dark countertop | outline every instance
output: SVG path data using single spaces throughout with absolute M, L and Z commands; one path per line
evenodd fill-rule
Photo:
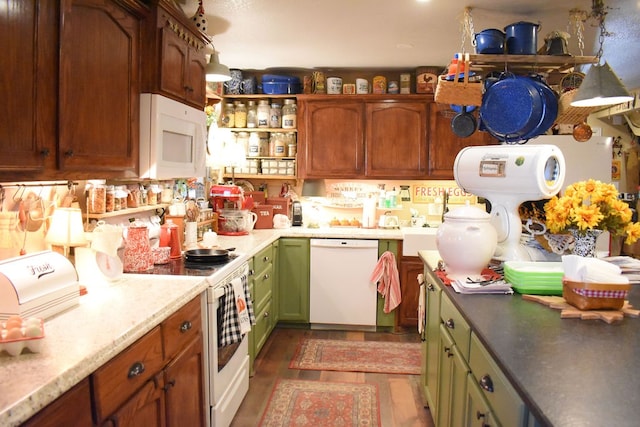
M 560 311 L 535 302 L 523 300 L 521 294 L 505 295 L 459 295 L 449 286 L 444 286 L 444 291 L 458 308 L 538 421 L 543 425 L 593 427 L 614 426 L 636 426 L 640 421 L 640 372 L 636 365 L 640 360 L 640 318 L 625 317 L 621 322 L 610 324 L 600 320 L 560 319 Z M 636 308 L 640 307 L 640 285 L 633 285 L 628 300 Z

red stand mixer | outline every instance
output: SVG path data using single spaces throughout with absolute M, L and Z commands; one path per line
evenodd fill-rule
M 256 214 L 250 211 L 252 203 L 252 198 L 245 199 L 243 191 L 241 187 L 234 185 L 215 185 L 211 187 L 209 200 L 214 212 L 218 212 L 218 234 L 223 235 L 246 235 L 252 230 L 257 218 Z

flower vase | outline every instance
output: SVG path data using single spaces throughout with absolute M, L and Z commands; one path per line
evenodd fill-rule
M 596 241 L 598 237 L 604 230 L 593 229 L 582 231 L 575 229 L 569 230 L 574 238 L 573 254 L 576 255 L 586 257 L 596 257 Z

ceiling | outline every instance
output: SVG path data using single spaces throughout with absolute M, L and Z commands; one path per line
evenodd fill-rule
M 545 35 L 554 29 L 570 32 L 569 49 L 571 54 L 580 55 L 577 36 L 569 27 L 569 10 L 576 8 L 591 11 L 591 0 L 476 0 L 467 4 L 453 0 L 394 0 L 326 0 L 321 2 L 316 0 L 204 0 L 203 5 L 208 22 L 207 33 L 212 36 L 215 48 L 219 53 L 220 61 L 232 68 L 263 70 L 283 68 L 332 70 L 341 68 L 354 69 L 377 69 L 412 68 L 431 65 L 445 66 L 454 53 L 462 50 L 462 24 L 465 20 L 465 7 L 469 7 L 471 20 L 476 33 L 487 28 L 502 28 L 514 22 L 525 21 L 541 23 L 538 42 L 542 46 Z M 627 64 L 637 64 L 640 59 L 640 0 L 610 0 L 605 3 L 609 7 L 606 20 L 607 30 L 614 33 L 605 39 L 605 58 L 627 85 L 633 88 L 640 87 L 640 74 Z M 589 20 L 584 27 L 584 55 L 593 55 L 597 31 Z M 194 15 L 198 7 L 198 0 L 176 0 L 188 17 Z M 467 39 L 463 50 L 473 53 L 471 41 Z

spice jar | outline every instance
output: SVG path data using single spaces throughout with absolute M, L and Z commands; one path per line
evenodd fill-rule
M 87 200 L 87 209 L 89 213 L 94 214 L 101 214 L 106 212 L 106 186 L 103 184 L 93 183 L 88 191 Z
M 234 108 L 234 127 L 243 128 L 247 127 L 247 109 L 244 103 L 238 102 Z
M 258 127 L 263 128 L 267 128 L 269 125 L 269 120 L 270 108 L 268 100 L 260 100 L 257 109 L 257 123 Z
M 161 190 L 157 184 L 152 184 L 147 187 L 147 204 L 150 205 L 157 205 L 158 203 L 158 196 L 161 191 Z
M 128 200 L 128 191 L 127 187 L 123 185 L 124 186 L 116 186 L 115 194 L 116 198 L 116 206 L 120 210 L 127 209 L 128 207 L 127 198 Z
M 284 101 L 284 105 L 282 109 L 282 128 L 291 129 L 296 128 L 297 124 L 297 109 L 296 105 L 295 100 L 291 99 L 287 99 Z
M 223 112 L 221 116 L 221 122 L 222 120 L 221 127 L 231 128 L 235 126 L 235 111 L 233 103 L 226 103 L 223 109 Z
M 276 103 L 272 103 L 271 105 L 270 112 L 270 116 L 269 127 L 274 128 L 280 128 L 282 125 L 282 108 L 280 104 Z
M 140 189 L 139 185 L 135 184 L 128 187 L 127 200 L 127 204 L 128 208 L 135 208 L 139 207 L 141 203 L 140 202 L 141 198 L 140 197 Z

